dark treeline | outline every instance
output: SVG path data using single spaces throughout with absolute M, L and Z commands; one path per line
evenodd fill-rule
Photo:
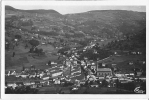
M 146 29 L 143 29 L 143 30 L 135 34 L 127 36 L 126 39 L 122 40 L 116 40 L 109 43 L 108 44 L 106 47 L 109 49 L 113 49 L 114 51 L 114 49 L 119 50 L 134 50 L 142 48 L 140 49 L 146 49 Z

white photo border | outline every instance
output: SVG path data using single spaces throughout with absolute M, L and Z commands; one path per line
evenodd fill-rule
M 148 16 L 149 18 L 148 10 L 148 6 L 149 0 L 113 0 L 95 1 L 38 1 L 40 0 L 34 1 L 36 0 L 30 1 L 26 0 L 26 1 L 21 0 L 15 1 L 10 0 L 12 1 L 5 0 L 7 1 L 2 1 L 2 6 L 1 4 L 2 9 L 1 14 L 1 35 L 1 98 L 4 99 L 15 99 L 13 100 L 20 99 L 57 99 L 96 99 L 100 98 L 107 99 L 113 99 L 117 98 L 122 99 L 129 99 L 134 98 L 138 99 L 149 98 L 149 88 L 148 83 L 149 85 L 149 81 L 148 77 L 149 75 L 147 72 L 146 75 L 146 87 L 147 91 L 146 94 L 109 94 L 79 94 L 81 95 L 77 94 L 6 94 L 4 93 L 5 79 L 5 73 L 4 75 L 5 69 L 5 48 L 4 50 L 5 44 L 4 46 L 5 42 L 5 5 L 9 4 L 20 5 L 45 5 L 67 5 L 93 5 L 112 6 L 146 6 L 146 41 L 147 39 L 146 44 L 148 44 L 149 35 L 147 34 L 149 31 L 147 28 L 148 26 Z M 149 63 L 148 56 L 146 56 L 146 72 L 149 71 L 149 69 L 147 66 Z M 148 51 L 148 45 L 146 45 L 146 51 Z M 149 52 L 146 52 L 146 55 L 149 55 Z

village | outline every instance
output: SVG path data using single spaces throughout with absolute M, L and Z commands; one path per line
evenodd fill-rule
M 8 69 L 5 73 L 6 79 L 6 89 L 11 87 L 14 89 L 18 87 L 27 86 L 31 87 L 29 88 L 39 89 L 43 87 L 59 85 L 61 87 L 63 87 L 66 83 L 66 88 L 69 82 L 71 85 L 69 86 L 73 87 L 71 91 L 80 89 L 78 88 L 88 83 L 89 83 L 87 86 L 99 88 L 99 87 L 103 87 L 114 88 L 112 87 L 119 88 L 117 87 L 119 83 L 123 84 L 130 83 L 137 83 L 137 85 L 142 83 L 146 81 L 146 77 L 142 75 L 143 71 L 143 69 L 137 68 L 135 63 L 143 65 L 145 65 L 146 61 L 137 60 L 137 62 L 134 62 L 130 60 L 124 62 L 120 60 L 122 56 L 126 57 L 131 55 L 132 56 L 141 56 L 143 52 L 135 51 L 123 51 L 125 52 L 119 51 L 114 51 L 113 54 L 106 58 L 99 60 L 97 59 L 96 61 L 90 60 L 86 57 L 80 60 L 78 59 L 82 53 L 94 48 L 100 46 L 99 44 L 95 42 L 97 40 L 94 40 L 88 45 L 78 50 L 76 48 L 72 48 L 64 53 L 61 54 L 61 52 L 56 55 L 60 56 L 57 58 L 59 59 L 62 57 L 66 58 L 62 61 L 64 62 L 59 63 L 52 61 L 45 63 L 46 66 L 49 66 L 49 68 L 43 69 L 38 68 L 38 70 L 35 65 L 31 65 L 27 67 L 22 67 L 21 71 L 14 70 L 8 71 Z M 63 93 L 70 93 L 70 91 L 66 90 L 67 91 L 63 91 Z M 95 54 L 99 53 L 95 50 L 94 51 L 94 55 Z M 134 92 L 135 86 L 134 84 L 133 90 L 130 90 Z M 42 45 L 47 45 L 42 42 L 41 46 Z M 126 67 L 130 67 L 127 70 Z M 124 68 L 117 67 L 119 66 L 120 66 Z M 125 65 L 124 67 L 124 63 L 126 63 Z M 54 47 L 57 48 L 59 47 Z

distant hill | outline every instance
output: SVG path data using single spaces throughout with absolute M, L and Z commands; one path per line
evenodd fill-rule
M 54 10 L 46 10 L 42 9 L 32 10 L 24 10 L 16 9 L 10 6 L 5 6 L 5 9 L 6 11 L 9 10 L 22 12 L 31 13 L 44 14 L 52 14 L 50 13 L 55 14 L 57 14 L 62 15 L 60 13 Z
M 130 35 L 137 33 L 142 30 L 146 27 L 146 13 L 144 12 L 129 11 L 123 10 L 94 10 L 86 12 L 81 13 L 71 14 L 62 15 L 58 12 L 54 10 L 24 10 L 16 9 L 10 6 L 7 6 L 5 7 L 6 11 L 6 15 L 14 15 L 19 16 L 23 15 L 26 18 L 30 18 L 37 27 L 41 27 L 44 25 L 56 29 L 56 31 L 54 30 L 56 33 L 59 33 L 61 29 L 62 30 L 67 34 L 73 32 L 73 34 L 77 33 L 74 31 L 80 31 L 84 33 L 82 34 L 96 35 L 102 38 L 109 38 L 122 39 Z M 40 17 L 36 17 L 36 14 L 40 15 L 38 16 Z M 34 18 L 34 22 L 33 20 Z
M 5 6 L 5 10 L 18 10 L 10 6 Z
M 90 11 L 82 13 L 72 14 L 70 14 L 66 15 L 69 21 L 70 20 L 74 20 L 78 22 L 75 26 L 79 29 L 80 29 L 86 33 L 91 34 L 96 34 L 100 35 L 104 37 L 123 36 L 127 34 L 133 33 L 141 30 L 145 28 L 146 26 L 146 13 L 144 12 L 124 11 L 126 10 L 97 10 L 93 11 Z M 92 31 L 93 30 L 95 31 Z

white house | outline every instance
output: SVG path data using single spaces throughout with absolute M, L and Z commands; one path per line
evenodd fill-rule
M 19 75 L 23 78 L 27 78 L 29 75 L 26 73 Z
M 60 79 L 55 79 L 54 82 L 55 80 L 54 84 L 60 84 Z
M 16 83 L 12 82 L 7 82 L 7 87 L 12 87 L 14 90 L 16 86 L 17 87 Z
M 24 82 L 24 85 L 28 86 L 32 84 L 29 82 Z
M 54 73 L 53 72 L 52 77 L 56 77 L 61 75 L 63 72 L 56 72 L 58 73 Z

